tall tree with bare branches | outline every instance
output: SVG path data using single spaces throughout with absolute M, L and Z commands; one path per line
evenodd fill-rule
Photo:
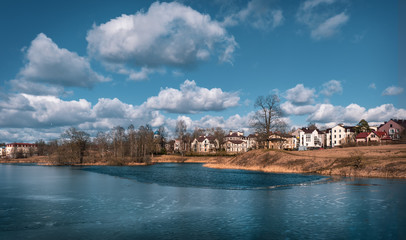
M 258 140 L 261 144 L 262 147 L 266 147 L 266 143 L 272 131 L 280 131 L 286 128 L 286 123 L 282 119 L 282 112 L 280 106 L 280 100 L 277 94 L 270 95 L 264 96 L 259 96 L 256 100 L 254 107 L 258 109 L 252 118 L 250 124 L 255 130 L 258 134 Z

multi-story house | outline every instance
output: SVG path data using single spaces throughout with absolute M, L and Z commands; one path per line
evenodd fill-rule
M 325 138 L 326 146 L 333 147 L 338 146 L 351 142 L 355 142 L 355 133 L 354 126 L 344 126 L 343 124 L 339 124 L 334 127 L 330 129 L 326 130 Z
M 2 158 L 6 156 L 6 147 L 4 146 L 0 146 L 0 158 Z
M 295 136 L 287 134 L 281 133 L 272 133 L 269 138 L 269 142 L 268 140 L 269 145 L 269 149 L 295 149 L 297 145 L 297 140 Z
M 307 147 L 305 148 L 312 147 L 324 147 L 323 144 L 323 135 L 324 135 L 320 130 L 316 129 L 302 128 L 300 132 L 299 130 L 299 147 Z
M 226 140 L 225 145 L 224 143 L 226 152 L 232 153 L 236 153 L 247 152 L 248 150 L 248 146 L 247 141 L 241 140 Z
M 218 148 L 219 150 L 219 141 L 212 136 L 201 136 L 197 138 L 191 143 L 191 149 L 193 152 L 202 153 L 212 153 L 217 151 Z
M 7 144 L 5 149 L 6 151 L 6 157 L 12 158 L 25 157 L 32 156 L 37 151 L 37 147 L 35 144 L 25 143 L 10 143 L 12 144 Z
M 406 127 L 406 120 L 402 119 L 391 119 L 390 121 L 386 122 L 380 126 L 379 126 L 378 130 L 384 132 L 389 135 L 392 140 L 399 140 L 401 137 L 403 131 L 405 131 Z

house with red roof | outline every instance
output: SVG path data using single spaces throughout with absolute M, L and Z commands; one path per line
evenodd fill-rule
M 380 131 L 373 131 L 371 132 L 363 132 L 359 133 L 356 137 L 356 142 L 359 143 L 377 142 L 381 142 L 383 138 L 385 140 L 387 136 L 388 135 L 384 132 Z
M 11 144 L 7 144 L 5 149 L 6 153 L 6 157 L 12 158 L 16 158 L 23 157 L 33 156 L 36 151 L 37 151 L 37 147 L 35 144 L 27 143 L 9 143 Z

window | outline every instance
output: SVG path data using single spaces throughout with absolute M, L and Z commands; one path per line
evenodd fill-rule
M 334 141 L 334 144 L 336 144 L 336 141 Z
M 341 138 L 341 134 L 340 133 L 339 138 Z
M 392 124 L 390 124 L 390 127 L 392 127 Z
M 341 132 L 341 129 L 338 131 Z
M 333 131 L 336 132 L 336 130 Z
M 306 135 L 306 142 L 311 142 L 311 135 Z
M 334 138 L 336 138 L 336 135 L 334 135 Z

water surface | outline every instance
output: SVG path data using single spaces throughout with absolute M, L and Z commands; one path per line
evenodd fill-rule
M 405 239 L 406 219 L 406 182 L 402 180 L 372 179 L 345 179 L 335 182 L 323 181 L 323 177 L 301 175 L 269 174 L 236 170 L 221 170 L 204 168 L 199 164 L 158 164 L 153 166 L 121 167 L 53 167 L 8 165 L 0 164 L 0 239 L 271 239 Z M 284 186 L 275 188 L 269 186 Z

